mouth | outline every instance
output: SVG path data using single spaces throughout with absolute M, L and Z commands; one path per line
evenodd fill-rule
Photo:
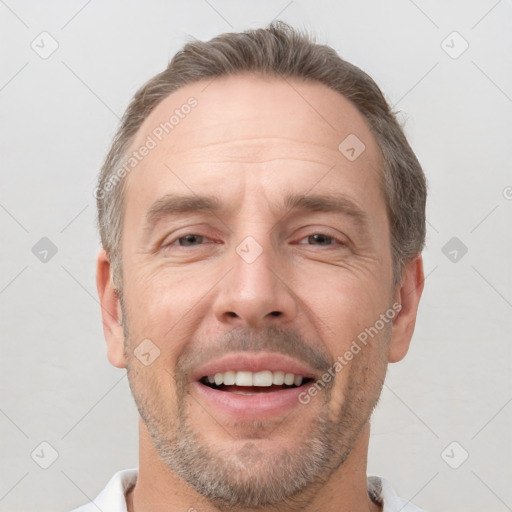
M 254 395 L 264 393 L 271 393 L 291 389 L 295 389 L 310 383 L 313 379 L 301 375 L 283 371 L 275 371 L 265 370 L 257 372 L 231 370 L 202 377 L 199 382 L 203 385 L 218 391 L 243 395 Z
M 195 371 L 192 376 L 192 386 L 196 396 L 201 404 L 218 417 L 224 417 L 230 421 L 272 419 L 289 413 L 293 408 L 302 407 L 299 397 L 315 379 L 315 373 L 309 367 L 281 354 L 269 353 L 246 353 L 230 354 L 218 360 L 212 361 Z

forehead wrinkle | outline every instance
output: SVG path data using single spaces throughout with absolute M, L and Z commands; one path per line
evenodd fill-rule
M 280 160 L 292 160 L 332 166 L 333 159 L 339 161 L 341 156 L 335 143 L 331 144 L 319 144 L 305 140 L 268 137 L 257 137 L 250 139 L 233 139 L 222 141 L 194 141 L 176 140 L 169 144 L 163 145 L 161 149 L 157 148 L 154 153 L 142 162 L 150 165 L 153 159 L 174 161 L 178 158 L 183 164 L 200 162 L 209 163 L 265 163 Z

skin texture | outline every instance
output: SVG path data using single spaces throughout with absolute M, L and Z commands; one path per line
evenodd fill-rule
M 141 416 L 139 478 L 127 501 L 129 511 L 238 510 L 376 511 L 381 509 L 369 499 L 366 487 L 366 463 L 370 430 L 369 417 L 379 397 L 388 362 L 397 362 L 407 355 L 423 285 L 422 260 L 420 254 L 404 266 L 402 284 L 393 287 L 389 224 L 381 183 L 381 153 L 364 119 L 346 98 L 318 83 L 241 75 L 188 85 L 167 97 L 146 119 L 132 146 L 138 149 L 157 126 L 192 96 L 199 102 L 128 175 L 122 238 L 123 279 L 122 304 L 113 287 L 107 253 L 101 249 L 97 262 L 97 280 L 109 361 L 116 367 L 127 368 L 130 385 Z M 376 325 L 376 321 L 397 302 L 402 308 L 309 403 L 262 419 L 249 414 L 239 418 L 210 406 L 193 384 L 191 375 L 199 364 L 227 353 L 282 353 L 311 368 L 318 379 L 366 328 Z M 169 193 L 216 196 L 224 208 L 220 212 L 196 211 L 163 218 L 145 231 L 146 215 L 154 202 Z M 284 198 L 289 194 L 341 194 L 365 214 L 364 228 L 347 213 L 285 209 Z M 364 153 L 351 162 L 337 148 L 349 134 L 355 134 L 365 145 Z M 161 352 L 147 367 L 132 352 L 146 338 Z M 263 252 L 248 264 L 236 250 L 247 237 L 253 237 Z

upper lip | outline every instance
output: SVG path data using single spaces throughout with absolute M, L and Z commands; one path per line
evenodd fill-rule
M 224 373 L 228 371 L 249 371 L 254 373 L 267 370 L 272 371 L 282 371 L 286 373 L 290 373 L 308 378 L 314 378 L 315 372 L 307 366 L 285 355 L 274 353 L 232 353 L 224 356 L 216 360 L 211 361 L 195 369 L 191 375 L 192 380 L 197 381 L 208 375 L 214 375 L 217 373 Z

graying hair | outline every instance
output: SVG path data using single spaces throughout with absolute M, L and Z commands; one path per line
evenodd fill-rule
M 144 121 L 160 102 L 177 89 L 203 80 L 236 75 L 247 72 L 271 77 L 294 78 L 318 82 L 343 95 L 355 106 L 367 122 L 378 143 L 383 157 L 382 184 L 390 225 L 394 284 L 400 283 L 403 265 L 423 250 L 425 239 L 425 209 L 427 186 L 423 171 L 403 132 L 401 127 L 379 88 L 372 78 L 360 69 L 339 57 L 332 47 L 315 43 L 314 39 L 278 20 L 266 28 L 219 35 L 208 42 L 196 41 L 189 42 L 172 59 L 165 70 L 155 76 L 139 89 L 126 110 L 100 173 L 96 190 L 99 229 L 102 245 L 109 257 L 114 283 L 120 292 L 122 287 L 121 240 L 124 211 L 124 195 L 126 176 L 119 172 L 127 158 L 128 152 L 136 134 Z

